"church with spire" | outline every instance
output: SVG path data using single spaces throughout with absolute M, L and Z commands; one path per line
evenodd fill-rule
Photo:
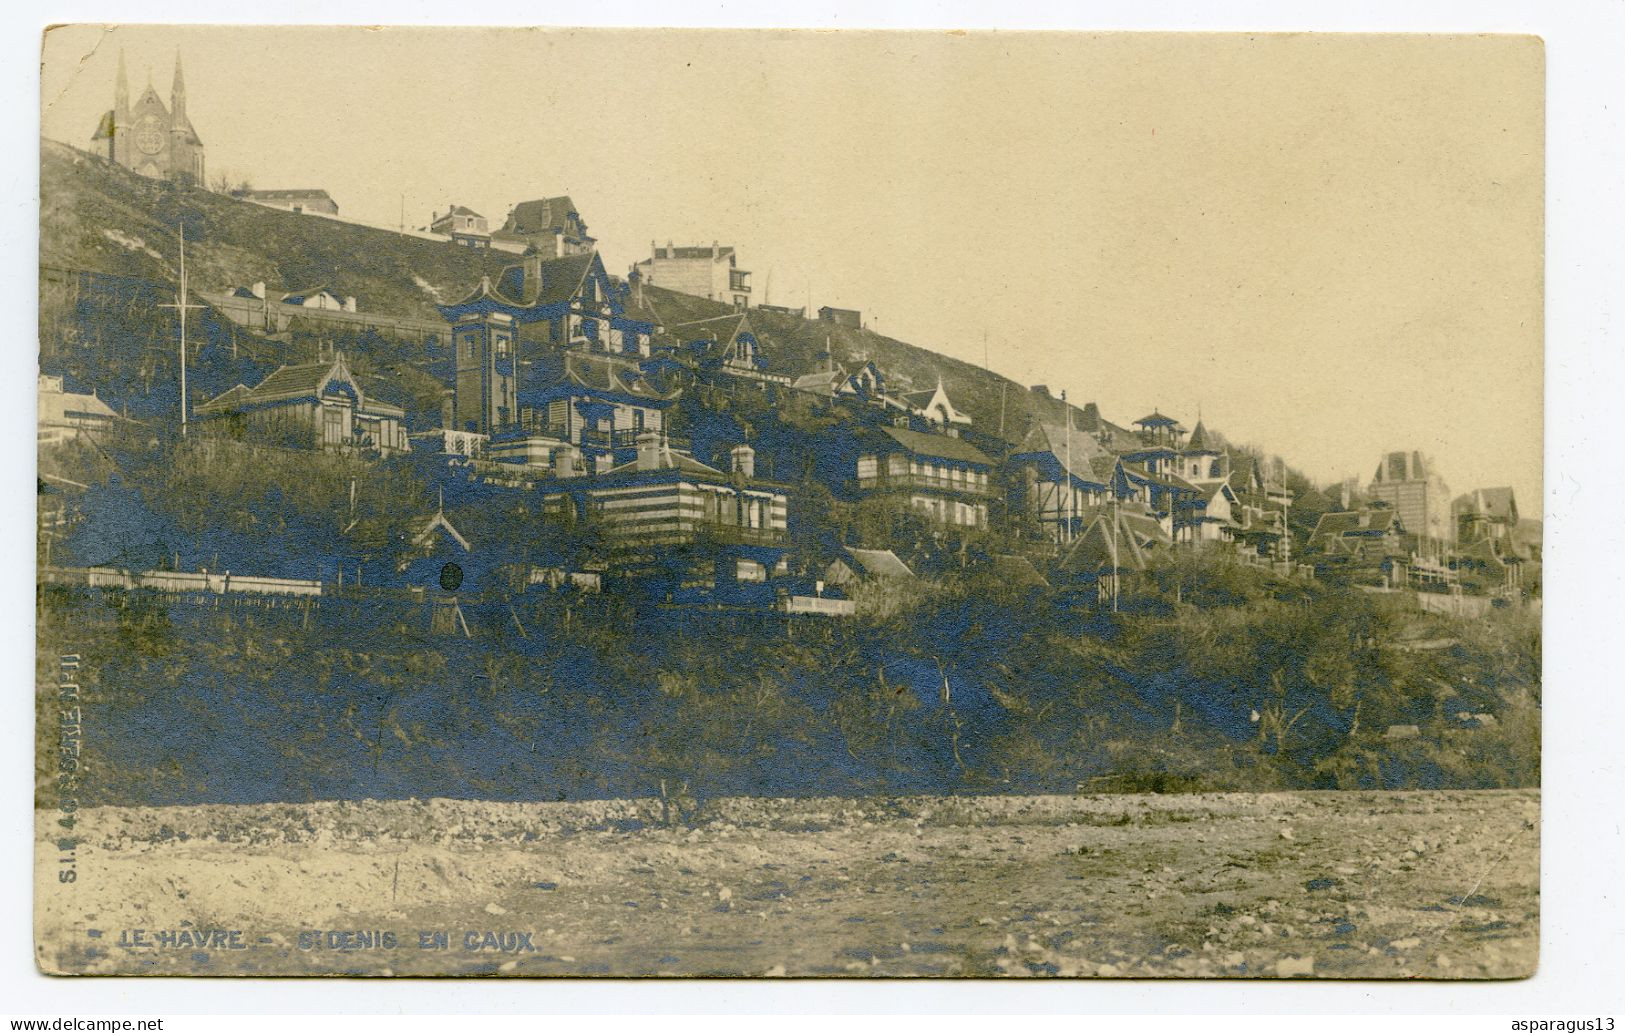
M 109 161 L 154 178 L 203 183 L 205 174 L 203 143 L 188 118 L 184 77 L 180 56 L 177 51 L 170 101 L 167 107 L 149 80 L 141 95 L 131 104 L 124 58 L 120 52 L 113 107 L 102 116 L 92 137 L 92 150 Z

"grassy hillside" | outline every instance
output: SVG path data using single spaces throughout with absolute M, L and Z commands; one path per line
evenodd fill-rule
M 274 290 L 328 285 L 357 298 L 361 310 L 435 319 L 435 301 L 459 299 L 486 273 L 497 273 L 514 256 L 486 254 L 444 243 L 268 208 L 195 188 L 185 189 L 145 178 L 56 142 L 41 142 L 41 264 L 172 282 L 177 276 L 179 227 L 185 224 L 189 272 L 193 289 L 206 291 L 263 280 Z
M 514 255 L 477 252 L 445 243 L 266 208 L 197 189 L 182 189 L 136 175 L 61 144 L 45 141 L 41 150 L 41 264 L 172 282 L 176 279 L 179 226 L 186 224 L 189 269 L 194 289 L 211 290 L 263 280 L 273 289 L 327 284 L 356 297 L 363 311 L 434 319 L 436 301 L 461 298 L 484 276 L 516 261 Z M 973 418 L 978 429 L 1018 441 L 1037 414 L 1059 421 L 1060 403 L 986 370 L 889 337 L 774 313 L 752 312 L 752 320 L 769 352 L 773 371 L 794 376 L 817 368 L 827 341 L 838 362 L 866 354 L 890 374 L 911 378 L 915 389 L 929 389 L 941 378 L 955 403 Z M 732 311 L 725 304 L 651 287 L 647 299 L 668 326 Z

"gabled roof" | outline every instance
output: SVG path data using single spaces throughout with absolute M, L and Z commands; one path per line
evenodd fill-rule
M 1091 434 L 1074 427 L 1068 432 L 1067 427 L 1040 422 L 1033 425 L 1010 458 L 1017 460 L 1048 455 L 1076 479 L 1097 484 L 1106 484 L 1115 461 Z M 1107 460 L 1103 469 L 1097 465 L 1096 460 Z M 1071 463 L 1068 469 L 1067 458 L 1070 451 Z
M 446 535 L 466 552 L 472 551 L 470 544 L 450 522 L 442 510 L 432 515 L 419 526 L 412 539 L 413 547 L 421 547 L 427 543 L 433 533 L 437 530 Z
M 245 407 L 319 397 L 332 381 L 339 380 L 350 385 L 355 391 L 358 409 L 404 418 L 404 411 L 399 407 L 366 395 L 349 369 L 344 356 L 340 352 L 332 360 L 281 366 L 252 389 L 245 389 L 241 383 L 198 407 L 199 411 L 213 413 L 231 412 Z
M 881 431 L 904 449 L 914 454 L 991 467 L 994 463 L 986 454 L 962 439 L 897 427 L 881 427 Z
M 668 333 L 682 344 L 698 344 L 703 342 L 703 354 L 707 356 L 726 355 L 742 334 L 759 342 L 745 312 L 736 312 L 684 323 L 669 328 Z
M 721 470 L 710 466 L 685 453 L 671 449 L 663 437 L 656 453 L 656 465 L 653 469 L 661 470 L 674 469 L 685 473 L 718 477 L 725 476 Z M 604 476 L 647 472 L 640 464 L 640 460 L 635 459 L 610 469 Z
M 840 383 L 846 379 L 847 375 L 841 368 L 830 370 L 821 370 L 808 373 L 796 378 L 791 385 L 793 389 L 829 397 L 835 394 Z
M 1249 491 L 1257 476 L 1257 466 L 1254 458 L 1250 455 L 1242 453 L 1230 453 L 1231 469 L 1229 483 L 1234 491 L 1244 492 Z M 1262 484 L 1261 478 L 1256 482 Z
M 197 406 L 197 411 L 204 413 L 222 413 L 235 411 L 241 408 L 249 390 L 245 385 L 239 383 L 221 394 Z
M 1476 514 L 1509 523 L 1515 522 L 1519 517 L 1512 487 L 1493 487 L 1479 489 L 1459 496 L 1454 500 L 1452 508 L 1456 516 Z
M 1147 529 L 1138 525 L 1148 521 L 1157 531 L 1156 542 L 1166 541 L 1160 527 L 1154 520 L 1127 513 L 1118 507 L 1105 507 L 1096 513 L 1085 529 L 1064 553 L 1058 564 L 1060 569 L 1079 574 L 1109 574 L 1115 569 L 1119 571 L 1140 571 L 1146 568 Z
M 70 413 L 77 417 L 89 416 L 111 420 L 119 418 L 117 413 L 96 395 L 62 391 L 41 389 L 37 391 L 38 407 L 38 419 L 41 424 L 65 421 Z
M 485 218 L 478 213 L 462 205 L 453 205 L 445 215 L 452 216 L 463 216 L 477 218 Z
M 1343 539 L 1380 538 L 1404 533 L 1397 512 L 1385 507 L 1366 507 L 1356 511 L 1329 512 L 1321 515 L 1307 542 L 1309 548 L 1336 552 L 1335 542 Z
M 847 548 L 844 555 L 851 560 L 851 564 L 859 573 L 879 577 L 894 577 L 912 580 L 916 577 L 908 566 L 890 550 L 878 550 Z
M 915 414 L 928 417 L 933 407 L 940 407 L 947 423 L 968 425 L 973 421 L 957 409 L 948 395 L 940 376 L 936 385 L 931 389 L 903 393 L 900 397 L 913 410 Z
M 1107 453 L 1090 457 L 1088 462 L 1092 483 L 1110 484 L 1117 470 L 1121 465 L 1121 460 L 1115 455 Z
M 324 293 L 334 298 L 342 303 L 346 299 L 334 289 L 325 285 L 319 285 L 308 288 L 292 290 L 284 293 L 281 299 L 284 304 L 302 304 L 305 299 L 320 294 Z
M 990 563 L 993 571 L 1005 586 L 1047 588 L 1050 584 L 1039 572 L 1027 558 L 1018 555 L 996 554 L 990 557 Z
M 596 251 L 583 254 L 571 255 L 541 261 L 538 265 L 539 283 L 535 277 L 526 278 L 523 264 L 506 267 L 499 276 L 499 283 L 504 294 L 526 306 L 539 307 L 567 301 L 580 293 L 582 287 L 595 264 L 600 264 Z

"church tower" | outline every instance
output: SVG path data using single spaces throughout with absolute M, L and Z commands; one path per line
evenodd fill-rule
M 118 163 L 128 165 L 130 144 L 130 100 L 124 54 L 121 47 L 118 62 L 118 79 L 116 84 L 112 131 L 110 145 L 115 151 L 108 156 Z
M 170 108 L 170 163 L 169 178 L 189 178 L 200 185 L 204 180 L 204 175 L 201 143 L 187 116 L 185 86 L 181 56 L 177 49 L 173 78 Z
M 124 56 L 120 50 L 113 107 L 102 115 L 91 141 L 93 151 L 111 162 L 155 178 L 188 180 L 200 183 L 204 180 L 203 144 L 187 117 L 184 76 L 178 51 L 176 59 L 170 106 L 166 107 L 150 82 L 133 105 L 130 100 Z

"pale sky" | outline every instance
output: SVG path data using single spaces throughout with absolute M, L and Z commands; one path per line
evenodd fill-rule
M 1541 510 L 1543 50 L 1532 37 L 1148 35 L 516 30 L 73 27 L 48 34 L 42 79 L 43 135 L 82 147 L 111 101 L 118 51 L 124 49 L 133 98 L 150 78 L 167 102 L 176 48 L 184 53 L 190 118 L 205 144 L 209 171 L 250 177 L 257 187 L 325 187 L 348 217 L 394 225 L 426 225 L 432 209 L 465 203 L 498 223 L 516 201 L 569 193 L 616 275 L 647 254 L 650 241 L 735 245 L 760 301 L 860 308 L 873 330 L 968 361 L 987 364 L 1022 383 L 1046 383 L 1124 423 L 1155 409 L 1281 453 L 1316 479 L 1368 478 L 1387 449 L 1429 452 L 1455 492 L 1509 483 L 1531 515 Z

